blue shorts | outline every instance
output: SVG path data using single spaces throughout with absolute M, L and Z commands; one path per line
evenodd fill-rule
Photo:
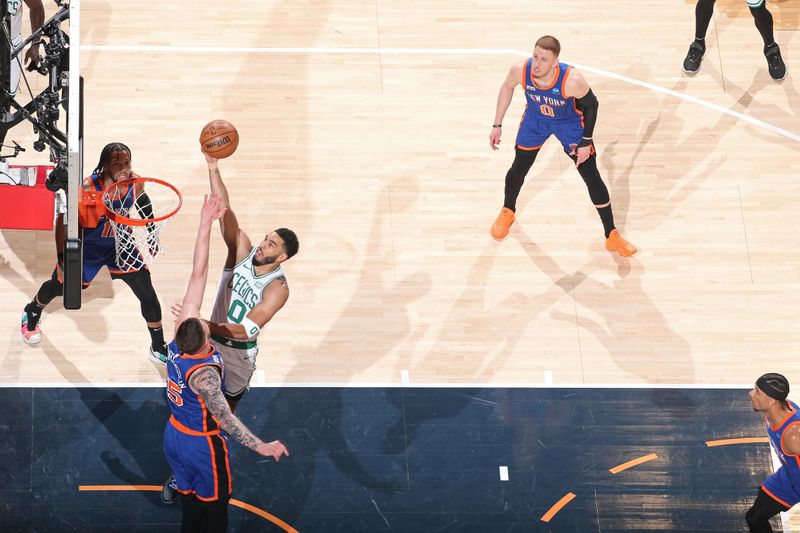
M 772 498 L 788 507 L 791 507 L 800 502 L 800 493 L 791 482 L 789 472 L 786 467 L 781 467 L 764 481 L 762 487 Z
M 116 252 L 114 248 L 102 250 L 96 249 L 88 250 L 84 250 L 83 266 L 82 271 L 82 279 L 84 285 L 89 285 L 104 266 L 107 267 L 111 274 L 125 274 L 136 270 L 123 270 L 117 263 L 116 256 Z M 139 264 L 145 264 L 137 249 L 135 251 L 136 259 Z
M 526 114 L 520 124 L 516 141 L 516 146 L 524 150 L 534 150 L 540 148 L 551 135 L 555 135 L 562 145 L 565 152 L 569 154 L 573 152 L 582 139 L 584 129 L 580 118 L 563 120 L 549 120 L 529 118 Z
M 164 452 L 175 476 L 179 492 L 186 494 L 193 493 L 201 501 L 212 501 L 230 497 L 232 487 L 227 438 L 223 433 L 205 436 L 189 435 L 180 431 L 168 421 L 165 429 L 164 440 Z

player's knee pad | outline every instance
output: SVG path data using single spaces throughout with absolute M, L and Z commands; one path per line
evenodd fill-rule
M 42 284 L 42 285 L 36 295 L 37 300 L 41 305 L 46 305 L 56 297 L 63 295 L 63 285 L 57 278 L 57 277 L 54 271 L 53 277 Z
M 597 206 L 608 204 L 610 200 L 609 192 L 599 173 L 596 163 L 596 157 L 594 154 L 577 168 L 587 187 L 592 203 Z

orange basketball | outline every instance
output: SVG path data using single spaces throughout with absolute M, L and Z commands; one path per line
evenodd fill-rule
M 210 122 L 202 129 L 199 140 L 201 144 L 201 148 L 203 152 L 215 158 L 227 158 L 235 152 L 239 142 L 239 136 L 237 130 L 231 123 L 224 120 L 215 120 Z

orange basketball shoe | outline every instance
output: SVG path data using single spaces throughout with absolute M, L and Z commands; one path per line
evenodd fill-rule
M 629 257 L 637 253 L 638 249 L 632 244 L 624 239 L 620 234 L 617 229 L 613 229 L 606 241 L 606 249 L 612 252 L 616 252 L 623 257 Z
M 506 237 L 509 232 L 510 227 L 513 223 L 515 219 L 515 215 L 513 211 L 503 206 L 491 229 L 491 235 L 496 239 L 502 239 Z

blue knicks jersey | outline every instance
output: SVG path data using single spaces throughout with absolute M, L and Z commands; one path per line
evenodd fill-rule
M 224 372 L 221 354 L 209 345 L 208 352 L 195 355 L 181 354 L 174 339 L 168 346 L 167 377 L 167 395 L 169 399 L 172 416 L 171 422 L 181 431 L 185 433 L 202 433 L 215 432 L 219 430 L 219 426 L 216 420 L 206 407 L 201 397 L 189 388 L 188 382 L 191 375 L 200 368 L 207 366 L 214 366 L 219 372 L 224 381 Z
M 524 89 L 527 102 L 524 117 L 528 119 L 559 120 L 582 120 L 582 115 L 577 109 L 574 97 L 565 98 L 563 94 L 565 82 L 572 68 L 566 64 L 559 62 L 556 68 L 557 75 L 550 86 L 542 88 L 536 85 L 531 67 L 532 63 L 532 57 L 526 61 L 523 71 L 522 85 Z
M 786 453 L 783 449 L 781 443 L 781 438 L 784 432 L 791 426 L 800 423 L 800 413 L 798 413 L 798 407 L 795 403 L 790 401 L 789 403 L 793 411 L 774 429 L 770 426 L 769 421 L 766 421 L 766 427 L 772 448 L 774 449 L 782 464 L 782 468 L 787 469 L 788 477 L 792 481 L 796 491 L 800 492 L 800 456 Z
M 103 260 L 109 257 L 113 257 L 115 253 L 115 240 L 111 223 L 105 216 L 101 216 L 99 220 L 98 225 L 94 228 L 83 228 L 83 253 L 85 261 Z M 133 188 L 130 186 L 122 201 L 115 201 L 114 209 L 118 211 L 120 206 L 130 209 L 133 205 Z M 96 191 L 102 191 L 98 176 L 93 173 L 90 178 Z

